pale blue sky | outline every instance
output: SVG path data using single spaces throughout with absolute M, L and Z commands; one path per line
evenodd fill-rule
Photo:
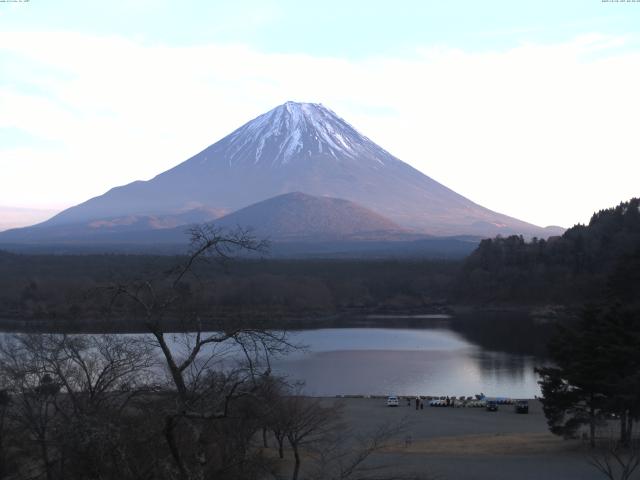
M 148 178 L 186 159 L 248 120 L 287 100 L 322 102 L 395 155 L 462 194 L 487 207 L 540 225 L 584 223 L 595 209 L 604 208 L 638 194 L 640 148 L 637 144 L 640 73 L 640 2 L 616 3 L 591 0 L 320 1 L 188 1 L 144 0 L 97 2 L 66 0 L 32 0 L 27 3 L 0 3 L 0 206 L 62 208 L 102 193 L 113 186 Z
M 524 42 L 564 42 L 585 31 L 612 34 L 637 33 L 640 16 L 640 5 L 606 3 L 599 0 L 541 0 L 529 1 L 499 0 L 403 0 L 391 2 L 387 0 L 331 0 L 315 1 L 293 0 L 178 1 L 174 0 L 141 0 L 97 2 L 82 0 L 32 0 L 28 5 L 20 4 L 1 11 L 2 29 L 10 31 L 39 30 L 68 30 L 100 35 L 122 35 L 146 42 L 185 46 L 214 42 L 247 44 L 266 52 L 292 53 L 357 58 L 384 55 L 388 56 L 409 55 L 418 46 L 443 45 L 471 50 L 502 49 Z

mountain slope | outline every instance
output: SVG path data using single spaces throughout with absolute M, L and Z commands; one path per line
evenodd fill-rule
M 87 223 L 106 218 L 137 216 L 160 216 L 186 209 L 195 204 L 210 208 L 233 211 L 284 193 L 299 192 L 315 196 L 340 198 L 355 202 L 405 227 L 436 235 L 486 235 L 521 233 L 527 235 L 549 236 L 545 229 L 483 208 L 437 182 L 396 158 L 364 136 L 331 111 L 319 104 L 288 102 L 251 121 L 188 160 L 148 181 L 138 181 L 115 189 L 69 209 L 40 225 L 44 227 Z
M 325 197 L 315 197 L 297 192 L 278 196 L 241 209 L 218 220 L 215 225 L 228 228 L 240 227 L 251 228 L 257 236 L 280 240 L 299 240 L 306 239 L 317 241 L 332 239 L 346 239 L 374 237 L 378 238 L 409 233 L 390 220 L 350 201 Z
M 116 217 L 110 217 L 67 224 L 46 222 L 33 227 L 9 230 L 0 234 L 0 243 L 41 243 L 116 242 L 133 242 L 140 243 L 155 242 L 159 240 L 170 241 L 182 241 L 186 238 L 184 232 L 185 228 L 190 225 L 210 222 L 222 216 L 226 212 L 219 210 L 199 207 L 176 213 L 164 215 L 131 215 Z M 176 228 L 179 234 L 172 233 Z

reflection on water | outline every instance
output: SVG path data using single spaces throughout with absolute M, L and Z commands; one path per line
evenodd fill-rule
M 518 318 L 510 314 L 481 314 L 467 316 L 416 315 L 388 318 L 382 315 L 369 319 L 392 328 L 332 328 L 298 331 L 291 334 L 290 341 L 308 346 L 306 351 L 299 351 L 272 361 L 273 372 L 287 376 L 290 380 L 304 381 L 306 393 L 320 395 L 444 395 L 467 396 L 483 392 L 488 396 L 503 396 L 517 398 L 531 398 L 540 393 L 533 367 L 543 362 L 546 341 L 554 327 L 548 324 L 540 325 L 528 318 Z M 202 350 L 205 356 L 214 353 L 228 360 L 215 364 L 220 368 L 234 368 L 242 358 L 238 346 L 231 343 L 211 344 Z M 167 334 L 167 340 L 177 352 L 176 356 L 186 355 L 190 345 L 181 343 L 194 338 Z
M 469 342 L 491 351 L 499 351 L 521 355 L 534 355 L 541 358 L 546 357 L 548 340 L 555 331 L 555 323 L 542 323 L 534 319 L 526 313 L 489 311 L 485 312 L 475 312 L 464 315 L 457 315 L 448 323 L 448 327 L 465 338 Z
M 293 336 L 294 341 L 307 345 L 307 351 L 274 361 L 274 370 L 293 380 L 304 380 L 306 393 L 320 395 L 360 394 L 379 395 L 471 395 L 482 392 L 489 396 L 507 396 L 517 398 L 531 398 L 540 393 L 533 367 L 537 364 L 533 356 L 485 350 L 467 341 L 462 335 L 446 328 L 426 329 L 409 329 L 351 328 L 347 329 L 322 329 L 296 332 Z

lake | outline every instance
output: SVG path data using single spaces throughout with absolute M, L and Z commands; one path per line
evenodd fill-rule
M 500 396 L 516 398 L 531 398 L 541 394 L 533 367 L 544 364 L 545 345 L 553 325 L 537 323 L 526 316 L 517 317 L 512 313 L 493 313 L 480 314 L 476 312 L 470 315 L 422 315 L 390 316 L 378 315 L 362 318 L 340 319 L 340 325 L 359 325 L 353 328 L 323 328 L 289 332 L 291 342 L 307 347 L 302 351 L 295 351 L 284 357 L 274 358 L 271 363 L 274 373 L 285 376 L 291 381 L 304 381 L 304 393 L 322 396 L 349 395 L 394 395 L 467 396 L 483 393 L 489 396 Z M 177 353 L 181 348 L 182 335 L 171 335 L 167 338 Z M 223 358 L 232 346 L 223 344 L 215 347 Z M 231 366 L 237 362 L 231 353 Z
M 465 396 L 483 393 L 489 396 L 502 396 L 516 398 L 532 398 L 540 393 L 534 368 L 540 362 L 532 354 L 491 350 L 473 343 L 450 327 L 440 326 L 432 328 L 335 328 L 299 331 L 291 334 L 291 340 L 307 346 L 306 351 L 294 353 L 273 362 L 274 372 L 284 375 L 291 380 L 301 380 L 305 382 L 304 392 L 313 395 L 428 395 L 437 396 L 446 395 Z

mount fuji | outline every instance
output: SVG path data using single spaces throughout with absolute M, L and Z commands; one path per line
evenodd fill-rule
M 441 184 L 400 160 L 361 134 L 351 125 L 321 104 L 287 102 L 254 119 L 189 159 L 147 181 L 138 181 L 111 189 L 107 193 L 65 210 L 47 221 L 34 226 L 0 233 L 0 242 L 19 242 L 76 241 L 84 238 L 99 239 L 103 232 L 113 239 L 122 231 L 149 232 L 148 241 L 153 242 L 154 231 L 187 225 L 196 221 L 211 221 L 259 202 L 284 194 L 298 192 L 310 196 L 346 200 L 361 208 L 351 208 L 350 215 L 356 216 L 364 210 L 377 217 L 371 230 L 377 230 L 384 223 L 409 232 L 434 236 L 472 235 L 485 236 L 516 234 L 545 237 L 558 233 L 558 229 L 544 228 L 486 209 Z M 337 202 L 313 202 L 314 208 L 337 208 Z M 304 233 L 296 226 L 296 235 Z M 299 202 L 304 197 L 292 197 Z M 362 228 L 368 228 L 365 220 Z

